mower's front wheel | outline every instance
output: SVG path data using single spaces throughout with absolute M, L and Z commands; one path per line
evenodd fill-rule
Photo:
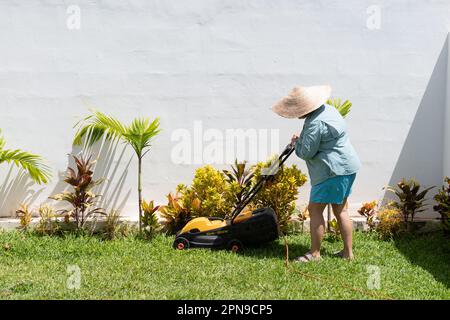
M 189 241 L 185 238 L 181 237 L 177 238 L 176 238 L 173 244 L 173 248 L 179 250 L 184 250 L 189 249 L 190 243 L 189 245 Z
M 228 250 L 229 250 L 234 253 L 237 253 L 242 251 L 243 250 L 243 246 L 242 242 L 236 239 L 234 239 L 229 242 L 227 246 Z

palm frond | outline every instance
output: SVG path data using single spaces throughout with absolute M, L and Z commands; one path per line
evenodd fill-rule
M 138 118 L 133 120 L 133 121 L 129 127 L 128 126 L 124 135 L 125 140 L 132 146 L 136 153 L 139 157 L 143 156 L 143 150 L 151 146 L 151 142 L 153 138 L 161 131 L 159 128 L 160 123 L 158 118 L 150 122 L 150 120 L 146 118 Z
M 332 98 L 327 101 L 327 105 L 328 104 L 335 107 L 344 118 L 348 115 L 351 109 L 352 105 L 352 104 L 349 100 L 345 100 L 342 104 L 342 102 L 340 98 Z
M 91 146 L 101 139 L 104 135 L 108 139 L 113 140 L 122 138 L 126 131 L 126 127 L 117 119 L 111 116 L 105 114 L 99 111 L 91 110 L 93 114 L 86 117 L 75 125 L 78 129 L 75 135 L 73 143 L 75 145 L 82 145 L 84 138 L 87 146 Z
M 0 149 L 1 151 L 4 147 L 6 143 L 6 142 L 2 134 L 2 132 L 0 129 Z
M 84 139 L 87 146 L 91 146 L 98 141 L 104 136 L 110 140 L 121 139 L 128 143 L 135 151 L 137 155 L 141 157 L 144 149 L 150 147 L 151 145 L 152 138 L 160 132 L 159 127 L 160 122 L 158 118 L 152 121 L 147 118 L 135 118 L 129 126 L 124 125 L 117 119 L 113 117 L 92 109 L 92 114 L 86 117 L 74 126 L 78 128 L 73 141 L 74 145 L 82 145 Z
M 38 184 L 47 183 L 51 177 L 51 171 L 49 167 L 43 163 L 43 159 L 40 156 L 17 149 L 13 150 L 7 149 L 3 149 L 4 144 L 0 143 L 2 147 L 0 150 L 0 163 L 6 162 L 7 163 L 12 163 L 28 172 L 33 180 Z

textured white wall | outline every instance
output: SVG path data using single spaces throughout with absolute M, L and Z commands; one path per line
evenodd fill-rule
M 446 89 L 446 107 L 444 115 L 444 149 L 443 147 L 444 152 L 443 161 L 443 175 L 449 177 L 450 177 L 450 90 Z M 450 69 L 447 67 L 447 74 L 446 85 L 450 83 Z M 449 47 L 447 47 L 447 66 L 450 64 L 450 55 L 448 55 Z M 447 45 L 450 46 L 450 43 L 447 39 Z
M 30 196 L 38 203 L 61 187 L 58 177 L 67 167 L 67 154 L 72 152 L 73 125 L 92 106 L 128 121 L 137 116 L 160 116 L 163 130 L 144 164 L 144 197 L 160 200 L 180 182 L 190 182 L 196 165 L 174 165 L 170 156 L 174 143 L 170 135 L 178 128 L 193 129 L 195 120 L 202 120 L 204 128 L 230 129 L 238 128 L 279 129 L 281 149 L 294 131 L 299 131 L 302 123 L 278 118 L 267 109 L 294 85 L 332 84 L 335 96 L 350 99 L 355 106 L 348 120 L 350 135 L 363 163 L 351 201 L 355 203 L 379 198 L 383 194 L 381 188 L 401 175 L 415 176 L 425 184 L 439 184 L 442 176 L 444 116 L 447 56 L 446 38 L 450 21 L 450 1 L 313 0 L 176 0 L 110 0 L 106 1 L 0 0 L 0 125 L 10 147 L 20 147 L 43 155 L 54 170 L 54 181 L 44 188 L 28 184 L 13 172 L 8 177 L 8 165 L 2 164 L 0 170 L 1 215 L 9 214 L 18 201 Z M 129 214 L 136 215 L 136 164 L 130 151 L 121 152 L 123 146 L 119 145 L 110 167 L 101 167 L 112 177 L 105 193 Z M 78 5 L 81 10 L 81 30 L 69 30 L 66 26 L 68 5 Z M 372 4 L 381 7 L 380 29 L 370 29 L 372 11 L 367 11 Z M 444 62 L 434 69 L 444 47 Z M 309 188 L 303 188 L 302 201 L 307 198 Z M 415 117 L 420 105 L 423 110 L 422 117 Z

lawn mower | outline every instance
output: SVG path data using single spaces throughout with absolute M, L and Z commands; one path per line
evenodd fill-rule
M 255 246 L 276 240 L 279 236 L 279 227 L 276 214 L 271 207 L 262 208 L 252 211 L 243 211 L 261 189 L 265 183 L 271 180 L 279 169 L 294 151 L 294 146 L 290 143 L 279 156 L 278 161 L 274 161 L 269 168 L 264 168 L 258 182 L 251 187 L 249 191 L 245 193 L 243 198 L 233 211 L 229 218 L 225 219 L 217 217 L 201 217 L 190 220 L 177 234 L 173 244 L 174 249 L 182 250 L 193 248 L 228 249 L 234 252 L 240 251 L 246 246 Z

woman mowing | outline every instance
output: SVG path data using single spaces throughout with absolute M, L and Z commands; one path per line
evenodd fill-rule
M 360 161 L 347 135 L 345 122 L 343 118 L 335 108 L 326 104 L 331 92 L 331 88 L 327 86 L 299 87 L 294 88 L 289 95 L 285 97 L 272 108 L 275 113 L 285 118 L 306 119 L 300 137 L 293 135 L 292 140 L 297 156 L 306 161 L 312 186 L 308 208 L 310 216 L 311 242 L 311 250 L 303 255 L 295 259 L 298 263 L 321 260 L 320 253 L 321 242 L 323 238 L 325 227 L 323 212 L 327 204 L 331 204 L 341 232 L 344 244 L 343 250 L 337 253 L 337 256 L 347 259 L 353 259 L 352 244 L 352 222 L 349 217 L 346 207 L 346 203 L 358 170 L 360 166 Z

